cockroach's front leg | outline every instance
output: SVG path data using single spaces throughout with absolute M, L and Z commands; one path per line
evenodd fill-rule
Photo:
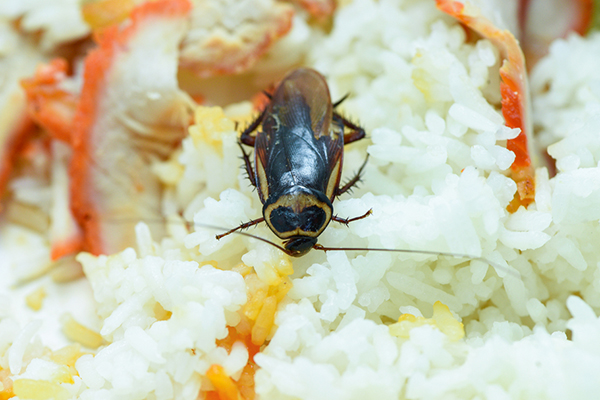
M 259 223 L 264 222 L 264 218 L 262 217 L 257 219 L 249 221 L 240 225 L 239 226 L 228 231 L 222 234 L 216 235 L 216 239 L 219 240 L 224 237 L 236 231 L 241 229 L 245 229 L 258 224 Z
M 361 216 L 352 218 L 348 218 L 344 219 L 333 215 L 332 220 L 343 224 L 347 226 L 351 222 L 353 222 L 357 220 L 363 219 L 367 217 L 372 214 L 372 209 L 371 209 Z

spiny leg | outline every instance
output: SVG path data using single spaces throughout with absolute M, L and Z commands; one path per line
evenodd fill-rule
M 259 127 L 263 120 L 266 112 L 266 107 L 257 118 L 241 133 L 240 140 L 238 143 L 242 152 L 243 156 L 244 163 L 247 174 L 252 186 L 256 187 L 256 180 L 252 165 L 250 161 L 249 156 L 244 150 L 242 143 L 248 146 L 254 147 L 255 143 L 256 136 L 252 136 L 251 133 L 255 131 Z
M 341 121 L 343 125 L 352 130 L 349 132 L 344 134 L 344 144 L 348 144 L 359 140 L 365 137 L 366 135 L 365 131 L 362 127 L 358 125 L 353 123 L 347 119 L 336 112 L 333 112 L 333 116 Z
M 337 107 L 344 101 L 349 97 L 350 93 L 348 93 L 341 98 L 341 99 L 334 103 L 333 103 L 332 107 L 335 109 Z
M 369 156 L 368 153 L 365 159 L 365 160 L 353 178 L 348 181 L 344 186 L 340 188 L 338 187 L 335 193 L 335 196 L 339 196 L 348 191 L 349 190 L 360 181 L 363 172 L 368 160 Z
M 371 209 L 361 216 L 352 218 L 345 218 L 345 219 L 334 216 L 333 215 L 332 220 L 343 224 L 347 226 L 351 222 L 353 222 L 357 220 L 363 219 L 367 217 L 372 214 L 372 209 Z
M 241 134 L 240 139 L 241 143 L 254 148 L 256 137 L 251 135 L 252 131 L 253 132 L 259 127 L 263 120 L 266 113 L 266 107 L 260 114 Z
M 243 147 L 241 142 L 237 142 L 241 150 L 243 155 L 244 165 L 249 179 L 252 185 L 252 186 L 256 187 L 257 186 L 256 182 L 256 178 L 254 172 L 249 156 L 245 151 Z
M 240 225 L 239 226 L 219 235 L 216 235 L 216 239 L 219 240 L 225 236 L 226 236 L 236 231 L 241 229 L 245 229 L 258 224 L 265 221 L 263 217 L 257 219 L 249 221 Z

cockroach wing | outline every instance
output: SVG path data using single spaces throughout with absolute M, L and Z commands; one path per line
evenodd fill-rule
M 270 144 L 266 134 L 259 134 L 256 139 L 255 146 L 255 175 L 259 197 L 263 205 L 269 196 L 270 190 L 270 186 L 267 177 L 267 171 L 269 167 L 268 155 L 270 148 Z
M 332 107 L 330 93 L 326 82 L 323 76 L 315 70 L 304 68 L 299 68 L 291 73 L 284 79 L 274 95 L 272 103 L 273 111 L 278 115 L 281 125 L 290 127 L 310 124 L 316 139 L 330 134 L 329 130 L 332 119 Z M 306 116 L 310 116 L 310 121 L 305 120 Z
M 285 78 L 275 92 L 266 110 L 262 128 L 258 135 L 255 143 L 256 161 L 256 175 L 260 194 L 263 204 L 271 194 L 277 196 L 285 193 L 295 187 L 302 187 L 323 192 L 331 201 L 335 197 L 341 166 L 343 150 L 343 128 L 333 122 L 333 109 L 328 87 L 322 75 L 312 69 L 297 69 Z

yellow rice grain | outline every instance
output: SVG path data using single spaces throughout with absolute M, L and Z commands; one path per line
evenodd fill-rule
M 75 260 L 74 256 L 66 256 L 56 262 L 55 263 L 51 273 L 51 277 L 53 282 L 60 283 L 70 282 L 78 279 L 84 276 L 83 268 L 80 263 Z
M 78 323 L 71 315 L 67 314 L 63 321 L 63 333 L 71 340 L 91 349 L 95 349 L 104 343 L 102 336 L 98 333 Z
M 73 343 L 75 344 L 68 345 L 57 350 L 52 352 L 49 357 L 52 361 L 58 364 L 65 365 L 70 367 L 74 367 L 76 362 L 81 356 L 85 354 L 81 350 L 81 345 L 78 343 Z
M 262 345 L 266 340 L 274 324 L 274 320 L 277 307 L 277 298 L 274 296 L 269 296 L 264 301 L 264 303 L 259 313 L 251 332 L 251 340 L 254 345 Z
M 457 341 L 463 338 L 465 334 L 463 324 L 455 319 L 448 307 L 437 300 L 433 306 L 433 314 L 432 318 L 416 317 L 411 314 L 402 314 L 397 322 L 389 326 L 390 334 L 397 337 L 410 338 L 410 331 L 414 328 L 426 325 L 435 327 L 448 336 L 449 340 L 453 341 Z
M 244 307 L 244 313 L 249 319 L 253 321 L 257 319 L 267 297 L 267 291 L 263 289 L 260 289 L 252 293 L 253 292 L 248 291 L 252 294 L 249 300 Z
M 201 107 L 196 108 L 195 115 L 195 125 L 192 125 L 189 129 L 190 136 L 196 145 L 201 145 L 205 146 L 207 144 L 213 147 L 221 155 L 222 133 L 235 131 L 235 124 L 231 119 L 227 118 L 220 107 Z
M 154 310 L 154 315 L 157 320 L 162 321 L 168 320 L 171 316 L 172 312 L 165 310 L 160 303 L 157 302 L 154 307 L 153 312 Z
M 67 389 L 64 388 L 58 384 L 53 382 L 41 380 L 25 379 L 16 379 L 13 384 L 13 391 L 15 395 L 22 399 L 41 400 L 65 400 L 71 397 Z
M 16 201 L 12 201 L 7 205 L 6 214 L 8 220 L 18 225 L 21 225 L 34 231 L 42 233 L 47 231 L 49 228 L 49 216 L 37 207 L 32 205 L 27 204 Z
M 41 286 L 25 297 L 25 300 L 28 307 L 35 311 L 39 311 L 43 305 L 43 301 L 47 294 L 44 286 Z

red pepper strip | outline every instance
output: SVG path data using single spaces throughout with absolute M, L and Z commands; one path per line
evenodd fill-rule
M 50 63 L 39 65 L 33 77 L 22 80 L 21 85 L 25 92 L 27 100 L 27 108 L 32 119 L 55 139 L 61 140 L 70 144 L 74 118 L 79 100 L 79 96 L 61 88 L 61 84 L 67 78 L 68 62 L 63 59 L 54 59 Z M 76 253 L 82 249 L 82 234 L 69 210 L 63 210 L 70 220 L 56 224 L 54 220 L 50 235 L 51 247 L 51 259 L 56 260 L 64 256 Z M 68 155 L 61 156 L 53 152 L 53 157 L 59 157 L 64 159 L 53 161 L 60 164 L 68 159 Z
M 454 17 L 467 26 L 494 43 L 500 51 L 504 61 L 500 69 L 501 82 L 502 110 L 506 125 L 511 128 L 518 128 L 522 131 L 515 139 L 507 140 L 507 149 L 514 152 L 516 157 L 511 167 L 511 178 L 517 183 L 517 194 L 507 208 L 510 212 L 514 212 L 522 205 L 526 207 L 535 199 L 535 173 L 529 153 L 527 135 L 533 131 L 528 118 L 528 91 L 524 56 L 515 37 L 507 30 L 501 30 L 494 26 L 491 21 L 481 14 L 480 10 L 467 2 L 463 3 L 453 0 L 436 0 L 438 9 Z

